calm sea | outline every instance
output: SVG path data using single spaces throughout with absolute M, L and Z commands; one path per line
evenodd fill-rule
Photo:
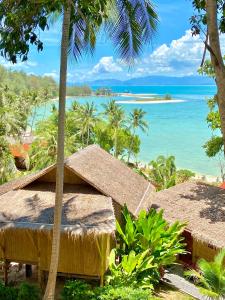
M 212 159 L 207 157 L 202 146 L 208 140 L 212 134 L 206 123 L 206 118 L 208 111 L 207 103 L 206 99 L 214 94 L 216 90 L 215 86 L 124 86 L 112 87 L 114 92 L 130 92 L 136 94 L 154 94 L 161 95 L 170 94 L 173 98 L 186 101 L 177 103 L 162 103 L 158 104 L 140 103 L 134 104 L 126 103 L 133 99 L 132 97 L 116 97 L 116 100 L 122 100 L 125 102 L 121 104 L 128 114 L 133 108 L 142 108 L 147 112 L 146 119 L 149 124 L 149 130 L 148 135 L 138 132 L 141 138 L 141 150 L 139 156 L 140 161 L 148 162 L 160 155 L 175 155 L 178 168 L 187 168 L 199 173 L 216 176 L 220 176 L 219 165 L 219 158 Z M 82 103 L 89 101 L 94 101 L 100 108 L 102 103 L 109 101 L 109 97 L 87 97 L 78 99 Z M 45 115 L 49 115 L 50 106 L 47 106 L 47 109 L 41 108 L 38 115 L 42 118 L 45 110 Z M 72 99 L 67 99 L 67 107 L 71 107 Z

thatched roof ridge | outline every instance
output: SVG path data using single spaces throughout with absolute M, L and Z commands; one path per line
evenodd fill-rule
M 97 234 L 108 233 L 113 234 L 115 227 L 115 218 L 111 198 L 102 195 L 91 187 L 80 185 L 75 185 L 65 184 L 64 191 L 62 215 L 62 231 L 68 231 L 76 235 L 89 234 Z M 5 229 L 14 227 L 17 228 L 29 229 L 50 230 L 52 227 L 54 216 L 55 184 L 49 183 L 32 183 L 29 187 L 5 193 L 0 198 L 0 229 Z
M 91 145 L 67 158 L 64 165 L 87 182 L 105 195 L 110 196 L 113 200 L 117 202 L 122 206 L 126 203 L 130 212 L 134 215 L 137 215 L 142 206 L 143 203 L 149 199 L 151 193 L 155 191 L 154 186 L 137 173 L 132 170 L 124 163 L 111 155 L 97 145 Z
M 225 247 L 225 236 L 224 232 L 225 228 L 225 190 L 223 190 L 218 187 L 202 182 L 190 181 L 191 182 L 186 182 L 156 193 L 152 196 L 150 202 L 146 203 L 146 206 L 164 210 L 164 215 L 167 220 L 171 222 L 178 220 L 188 222 L 187 228 L 195 238 L 210 244 L 218 248 L 222 248 Z

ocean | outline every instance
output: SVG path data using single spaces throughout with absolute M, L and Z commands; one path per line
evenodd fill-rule
M 137 96 L 127 97 L 87 97 L 75 98 L 81 103 L 88 101 L 94 101 L 101 110 L 101 104 L 110 100 L 110 98 L 115 98 L 128 114 L 135 108 L 141 108 L 146 111 L 146 119 L 149 124 L 149 131 L 147 135 L 138 131 L 141 139 L 141 149 L 137 160 L 147 163 L 154 159 L 159 155 L 174 155 L 176 158 L 176 163 L 179 168 L 184 168 L 192 170 L 195 172 L 207 175 L 220 176 L 220 168 L 219 157 L 213 158 L 208 158 L 202 146 L 210 137 L 212 133 L 206 122 L 206 118 L 208 111 L 207 102 L 207 98 L 215 94 L 216 86 L 117 86 L 112 88 L 113 92 L 124 93 L 128 92 L 133 94 L 137 94 Z M 137 98 L 140 93 L 143 100 L 151 94 L 162 96 L 169 94 L 175 99 L 184 101 L 175 103 L 171 102 L 165 103 L 134 103 L 130 100 Z M 39 116 L 48 115 L 50 110 L 50 104 L 45 108 L 39 108 Z M 67 109 L 71 106 L 73 99 L 67 99 Z

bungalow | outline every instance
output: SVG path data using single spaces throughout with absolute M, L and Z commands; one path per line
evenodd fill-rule
M 142 177 L 134 172 L 122 162 L 116 159 L 96 145 L 92 145 L 74 154 L 65 160 L 64 171 L 64 189 L 60 255 L 59 261 L 58 272 L 85 276 L 102 278 L 107 268 L 107 258 L 114 244 L 115 218 L 121 220 L 121 209 L 125 203 L 132 214 L 136 216 L 145 202 L 149 203 L 150 196 L 155 191 L 153 186 Z M 44 272 L 48 270 L 51 252 L 52 231 L 56 173 L 56 165 L 52 165 L 34 174 L 28 175 L 0 186 L 0 258 L 7 263 L 12 261 L 30 265 L 37 265 L 39 270 L 39 278 L 40 282 Z
M 218 187 L 201 182 L 192 181 L 186 182 L 156 193 L 152 196 L 149 206 L 158 209 L 163 209 L 165 218 L 170 222 L 178 221 L 187 222 L 187 226 L 184 235 L 190 254 L 185 256 L 184 260 L 188 259 L 188 263 L 195 263 L 198 258 L 204 258 L 207 260 L 212 260 L 218 250 L 225 247 L 225 190 Z

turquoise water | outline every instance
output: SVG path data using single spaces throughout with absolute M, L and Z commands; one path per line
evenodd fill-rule
M 155 94 L 160 95 L 171 94 L 174 99 L 185 100 L 185 102 L 175 103 L 146 104 L 142 103 L 135 104 L 123 103 L 121 104 L 128 114 L 134 108 L 142 107 L 147 112 L 146 119 L 149 124 L 149 131 L 148 135 L 139 132 L 141 139 L 141 150 L 139 156 L 140 161 L 148 162 L 161 154 L 166 155 L 174 155 L 176 158 L 177 166 L 181 168 L 187 168 L 199 173 L 218 176 L 220 175 L 218 158 L 211 159 L 207 157 L 202 146 L 211 136 L 211 130 L 209 129 L 205 120 L 208 110 L 206 98 L 215 94 L 216 88 L 213 86 L 136 86 L 130 87 L 122 86 L 120 87 L 112 87 L 113 91 L 118 92 L 130 92 L 136 94 Z M 93 101 L 101 108 L 101 104 L 106 102 L 110 99 L 107 97 L 87 97 L 78 99 L 81 104 L 87 101 Z M 113 97 L 119 100 L 128 101 L 134 99 L 131 97 Z M 72 99 L 67 99 L 67 107 L 71 107 Z M 41 108 L 39 111 L 39 116 L 43 116 L 45 109 Z M 50 104 L 46 110 L 46 115 L 49 114 Z

